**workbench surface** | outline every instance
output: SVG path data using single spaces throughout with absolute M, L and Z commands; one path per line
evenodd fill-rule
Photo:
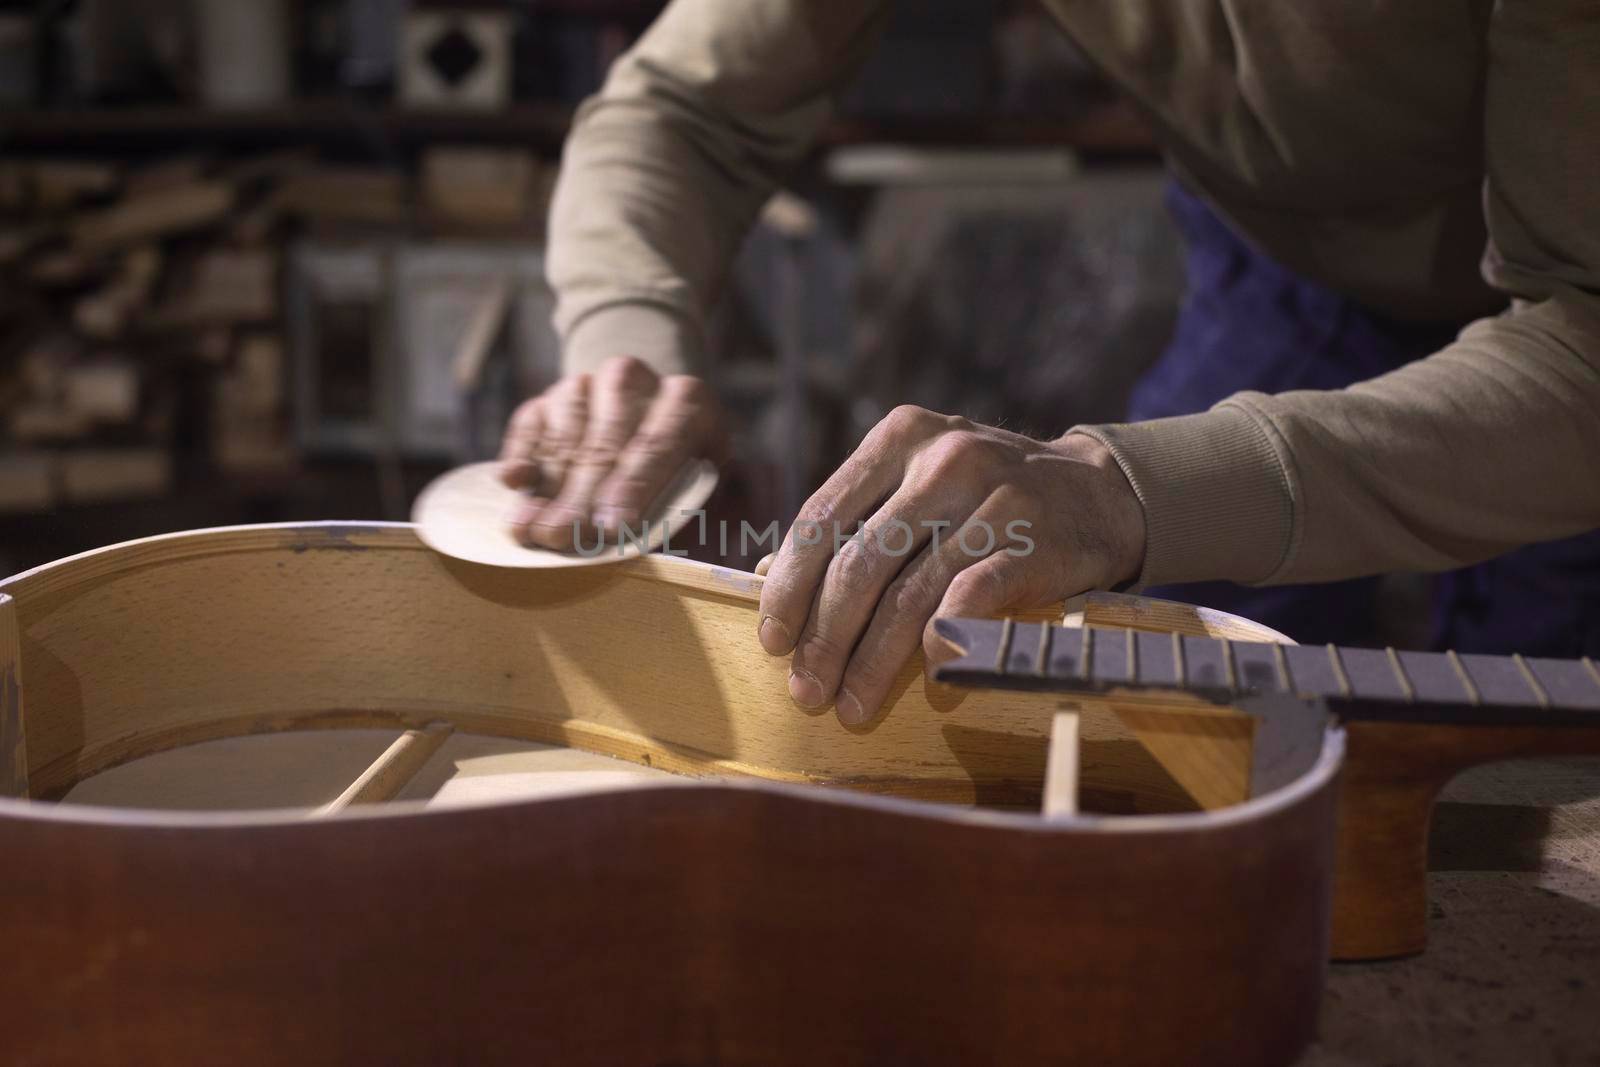
M 1379 963 L 1333 965 L 1323 1006 L 1320 1041 L 1300 1062 L 1302 1067 L 1405 1067 L 1437 1064 L 1510 1066 L 1600 1064 L 1600 760 L 1525 761 L 1481 767 L 1451 782 L 1436 809 L 1431 849 L 1429 948 L 1419 957 Z

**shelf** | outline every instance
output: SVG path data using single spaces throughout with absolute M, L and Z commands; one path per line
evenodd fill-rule
M 570 109 L 558 104 L 524 104 L 498 111 L 400 109 L 330 99 L 259 110 L 214 110 L 180 106 L 110 109 L 0 111 L 0 153 L 58 151 L 78 154 L 193 149 L 198 139 L 208 147 L 245 148 L 309 143 L 363 148 L 376 154 L 441 141 L 524 145 L 551 155 L 558 151 L 570 124 Z M 830 125 L 821 139 L 824 147 L 869 143 L 896 143 L 923 146 L 1037 147 L 1058 145 L 1091 156 L 1150 156 L 1157 150 L 1150 130 L 1131 105 L 1119 100 L 1090 108 L 1076 118 L 1043 120 L 1007 118 L 902 119 L 841 118 Z
M 0 151 L 145 151 L 170 147 L 193 148 L 195 139 L 203 139 L 209 146 L 245 147 L 302 143 L 360 144 L 374 150 L 445 140 L 521 144 L 552 151 L 558 148 L 570 124 L 570 110 L 560 105 L 522 105 L 499 111 L 424 110 L 369 106 L 347 100 L 331 100 L 264 109 L 219 110 L 180 106 L 107 109 L 0 111 Z

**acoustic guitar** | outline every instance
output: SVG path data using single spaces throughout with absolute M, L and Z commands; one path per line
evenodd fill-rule
M 1462 764 L 1594 744 L 1572 667 L 1520 662 L 1539 686 L 1514 715 L 1493 669 L 1460 656 L 1465 698 L 1434 707 L 1434 667 L 1394 654 L 1406 672 L 1384 690 L 1359 656 L 1257 644 L 1276 635 L 1243 619 L 1147 601 L 1091 600 L 1084 629 L 961 620 L 946 634 L 965 649 L 940 682 L 908 663 L 882 716 L 858 731 L 794 708 L 784 695 L 785 660 L 765 656 L 753 639 L 761 578 L 660 555 L 584 570 L 511 572 L 439 557 L 400 524 L 301 524 L 198 531 L 131 542 L 49 564 L 0 582 L 0 1005 L 0 1063 L 502 1063 L 1288 1063 L 1311 1040 L 1329 951 L 1391 954 L 1420 948 L 1420 856 L 1433 789 Z M 382 728 L 393 740 L 328 791 L 241 811 L 82 803 L 95 784 L 182 753 L 253 736 L 328 739 Z M 480 792 L 452 805 L 415 790 L 465 737 L 614 759 L 617 772 L 541 794 Z M 1100 625 L 1183 629 L 1178 639 Z

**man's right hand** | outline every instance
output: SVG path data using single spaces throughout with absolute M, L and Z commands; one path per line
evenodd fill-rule
M 502 482 L 530 493 L 507 520 L 522 543 L 557 550 L 571 550 L 578 532 L 596 530 L 614 539 L 624 525 L 639 531 L 645 511 L 690 459 L 705 456 L 719 461 L 726 446 L 721 410 L 705 382 L 683 374 L 662 378 L 645 363 L 630 357 L 618 357 L 605 362 L 597 373 L 568 376 L 519 407 L 508 424 L 500 460 Z

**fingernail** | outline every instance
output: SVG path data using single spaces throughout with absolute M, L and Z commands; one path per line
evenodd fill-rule
M 803 669 L 795 669 L 790 672 L 788 685 L 792 701 L 807 709 L 819 707 L 824 701 L 824 694 L 820 683 L 816 677 Z
M 758 636 L 761 644 L 766 651 L 774 655 L 781 655 L 786 653 L 793 647 L 794 641 L 786 626 L 779 620 L 771 616 L 763 616 L 759 625 Z
M 847 689 L 841 689 L 835 701 L 836 714 L 840 722 L 845 725 L 860 725 L 866 720 L 866 715 L 858 699 Z

